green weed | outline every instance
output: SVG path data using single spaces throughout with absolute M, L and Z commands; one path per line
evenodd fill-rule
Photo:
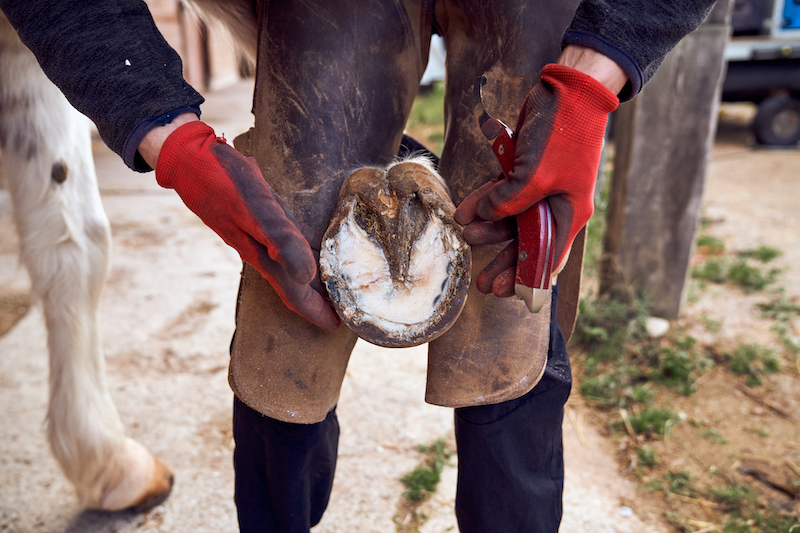
M 702 292 L 707 288 L 707 283 L 702 280 L 693 280 L 694 282 L 689 283 L 687 298 L 687 302 L 692 304 L 699 302 L 702 296 Z
M 756 492 L 747 485 L 743 483 L 739 483 L 727 482 L 723 488 L 710 487 L 709 492 L 716 501 L 738 509 L 744 504 L 754 499 Z
M 672 338 L 673 346 L 663 347 L 658 351 L 657 364 L 649 374 L 650 378 L 676 390 L 681 394 L 687 396 L 692 394 L 695 390 L 694 383 L 698 377 L 714 367 L 714 362 L 701 351 L 695 348 L 696 340 L 692 336 Z
M 698 279 L 718 283 L 722 283 L 726 281 L 727 277 L 726 265 L 722 259 L 712 258 L 704 262 L 700 265 L 696 266 L 692 269 L 692 277 Z
M 728 356 L 730 361 L 730 368 L 733 373 L 737 375 L 746 376 L 746 385 L 751 386 L 757 386 L 761 384 L 761 377 L 765 375 L 775 373 L 780 370 L 780 361 L 776 354 L 771 350 L 767 348 L 752 344 L 745 344 L 737 347 L 736 351 Z
M 697 248 L 703 248 L 709 255 L 715 255 L 723 252 L 725 248 L 725 242 L 718 238 L 710 235 L 700 235 L 697 239 L 696 244 Z
M 713 440 L 716 444 L 721 445 L 728 444 L 728 441 L 725 440 L 716 428 L 708 428 L 699 433 L 703 438 L 709 438 Z
M 626 358 L 628 347 L 645 336 L 645 330 L 644 326 L 647 315 L 647 306 L 643 297 L 634 297 L 631 302 L 625 302 L 615 298 L 607 297 L 602 297 L 597 299 L 591 300 L 585 298 L 580 300 L 578 320 L 576 325 L 575 336 L 576 341 L 582 345 L 597 364 L 608 362 L 620 361 Z
M 427 455 L 430 462 L 432 462 L 436 470 L 442 471 L 445 466 L 450 465 L 449 459 L 453 456 L 453 451 L 447 448 L 445 438 L 441 438 L 429 445 L 424 445 L 422 444 L 418 446 L 418 452 Z
M 793 358 L 793 359 L 800 355 L 800 340 L 797 336 L 793 335 L 791 329 L 785 324 L 781 323 L 777 323 L 772 325 L 770 329 L 776 332 L 783 345 Z
M 713 319 L 704 314 L 700 314 L 700 319 L 705 327 L 707 331 L 713 334 L 719 333 L 719 332 L 723 323 L 719 320 Z
M 692 489 L 693 485 L 690 472 L 686 470 L 683 470 L 679 472 L 668 471 L 664 473 L 664 480 L 667 484 L 663 488 L 664 491 L 687 496 L 693 496 L 694 492 Z
M 731 515 L 726 521 L 722 530 L 722 533 L 755 533 L 751 528 L 750 521 L 737 515 Z
M 740 257 L 731 263 L 723 257 L 713 257 L 696 266 L 692 270 L 692 277 L 699 280 L 716 283 L 722 283 L 729 282 L 740 287 L 747 292 L 753 292 L 762 290 L 776 281 L 782 270 L 775 268 L 765 271 L 748 263 L 745 257 Z
M 800 533 L 800 522 L 795 516 L 787 515 L 772 511 L 766 513 L 760 510 L 754 512 L 751 517 L 755 527 L 753 531 L 760 533 Z
M 418 451 L 426 456 L 425 462 L 399 479 L 406 488 L 402 497 L 414 502 L 421 502 L 436 491 L 441 478 L 441 474 L 445 466 L 449 464 L 449 459 L 454 453 L 447 448 L 445 439 L 440 439 L 430 445 L 419 445 Z
M 626 395 L 632 402 L 642 404 L 648 404 L 655 400 L 656 394 L 655 390 L 647 383 L 639 384 L 632 387 L 628 390 Z
M 780 273 L 780 269 L 771 269 L 765 274 L 761 269 L 751 266 L 744 260 L 737 260 L 729 267 L 727 275 L 728 279 L 733 283 L 741 287 L 747 292 L 751 292 L 763 290 L 767 286 L 775 282 Z
M 635 450 L 637 458 L 639 464 L 645 467 L 655 467 L 658 463 L 655 450 L 650 444 L 648 444 L 640 448 L 636 448 Z
M 402 495 L 407 499 L 414 501 L 422 501 L 430 494 L 434 493 L 437 489 L 441 473 L 432 469 L 427 466 L 420 466 L 405 475 L 399 479 L 405 485 L 406 490 Z
M 656 393 L 652 384 L 656 383 L 672 388 L 685 395 L 694 393 L 696 380 L 715 365 L 692 336 L 672 336 L 654 339 L 647 336 L 644 326 L 648 314 L 646 300 L 634 294 L 628 302 L 608 297 L 593 300 L 583 299 L 580 303 L 580 312 L 574 338 L 583 348 L 586 356 L 579 388 L 583 397 L 610 406 L 615 404 L 623 407 L 637 404 L 645 406 L 655 401 Z M 656 414 L 651 406 L 640 413 L 643 431 L 663 434 L 665 420 L 649 420 Z
M 795 298 L 789 299 L 783 289 L 780 289 L 777 297 L 769 302 L 757 304 L 761 317 L 773 319 L 775 322 L 770 329 L 776 332 L 784 347 L 789 353 L 793 359 L 800 356 L 800 339 L 796 336 L 792 330 L 791 322 L 793 318 L 800 315 L 800 307 Z
M 738 255 L 742 258 L 752 258 L 764 263 L 770 262 L 771 261 L 782 255 L 782 251 L 778 249 L 762 245 L 757 249 L 741 251 Z
M 620 389 L 620 385 L 619 381 L 615 375 L 611 373 L 603 373 L 596 376 L 592 376 L 586 377 L 581 381 L 579 389 L 582 395 L 589 400 L 598 401 L 605 403 L 613 402 L 617 397 Z
M 785 291 L 780 291 L 778 297 L 769 302 L 756 304 L 760 311 L 761 316 L 767 318 L 782 322 L 787 322 L 796 316 L 800 316 L 800 305 L 794 299 L 790 300 L 785 293 Z
M 650 406 L 645 406 L 639 411 L 631 414 L 629 420 L 634 431 L 639 434 L 653 433 L 662 436 L 666 434 L 670 426 L 680 421 L 680 418 L 673 411 L 667 408 L 661 408 Z

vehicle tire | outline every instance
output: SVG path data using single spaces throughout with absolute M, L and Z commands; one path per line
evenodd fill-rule
M 753 122 L 753 128 L 756 139 L 761 144 L 769 145 L 788 146 L 794 145 L 800 141 L 800 101 L 789 96 L 772 96 L 761 102 Z

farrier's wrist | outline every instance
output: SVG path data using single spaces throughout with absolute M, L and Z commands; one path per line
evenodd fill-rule
M 614 61 L 606 56 L 590 48 L 577 45 L 567 45 L 556 63 L 565 66 L 572 68 L 590 76 L 606 87 L 609 91 L 616 95 L 620 93 L 628 81 L 628 77 L 624 70 Z
M 156 168 L 157 163 L 160 152 L 163 145 L 169 135 L 181 126 L 190 122 L 199 120 L 198 116 L 192 112 L 186 112 L 176 117 L 170 123 L 154 127 L 144 136 L 138 147 L 138 152 L 151 168 Z

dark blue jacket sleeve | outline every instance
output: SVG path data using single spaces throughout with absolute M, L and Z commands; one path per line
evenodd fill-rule
M 574 44 L 591 48 L 613 59 L 628 75 L 630 82 L 620 95 L 621 100 L 631 99 L 655 73 L 666 55 L 682 38 L 699 26 L 709 13 L 716 0 L 583 0 L 580 5 L 572 22 L 564 36 L 562 45 Z
M 181 59 L 166 42 L 156 27 L 145 3 L 140 0 L 69 1 L 65 0 L 0 0 L 0 8 L 17 30 L 22 41 L 35 55 L 46 75 L 61 89 L 73 106 L 94 121 L 104 142 L 125 160 L 129 167 L 142 171 L 150 169 L 135 150 L 149 127 L 170 122 L 179 110 L 199 112 L 203 97 L 183 80 Z

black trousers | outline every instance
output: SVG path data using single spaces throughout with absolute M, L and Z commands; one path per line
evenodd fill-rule
M 561 520 L 564 470 L 561 428 L 565 403 L 571 389 L 571 373 L 564 339 L 556 320 L 557 289 L 551 315 L 551 336 L 548 361 L 543 378 L 529 393 L 517 399 L 499 404 L 455 409 L 455 430 L 458 453 L 458 474 L 456 513 L 461 533 L 552 533 L 557 531 Z M 306 533 L 320 521 L 330 497 L 336 461 L 339 427 L 335 409 L 320 423 L 308 425 L 291 424 L 271 419 L 253 410 L 236 398 L 233 411 L 235 486 L 235 499 L 241 531 L 245 533 Z

